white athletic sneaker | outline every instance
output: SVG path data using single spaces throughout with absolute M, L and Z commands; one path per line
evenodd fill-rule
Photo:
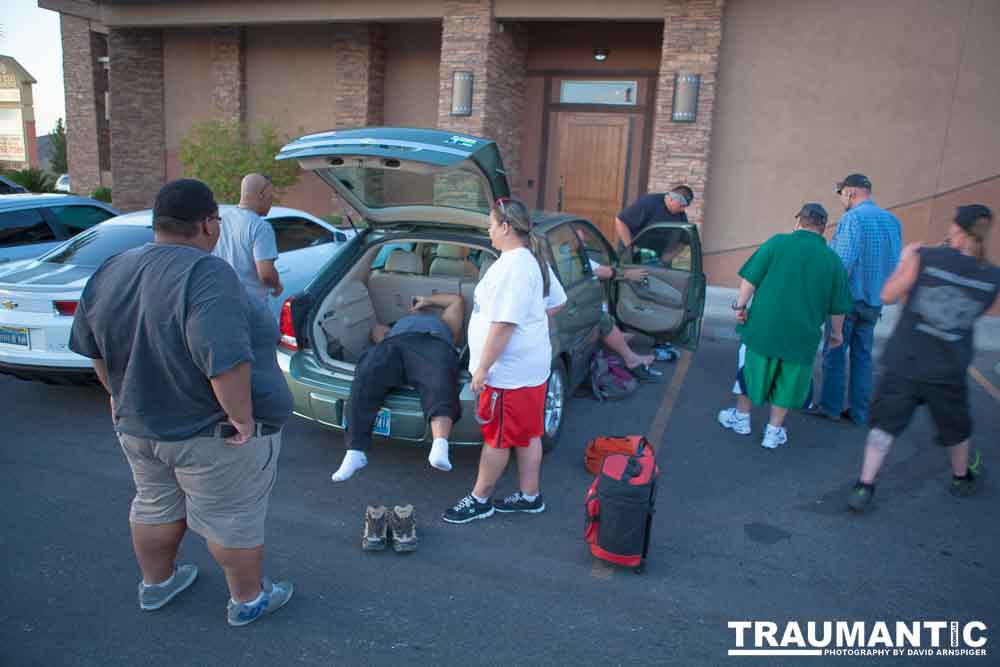
M 750 413 L 740 413 L 736 408 L 730 408 L 718 412 L 718 422 L 725 428 L 732 430 L 736 433 L 742 435 L 749 435 L 751 431 Z
M 763 439 L 761 443 L 762 448 L 774 449 L 787 443 L 787 433 L 784 427 L 775 427 L 769 424 L 766 427 Z

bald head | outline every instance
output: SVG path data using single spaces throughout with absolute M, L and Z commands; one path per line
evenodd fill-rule
M 270 209 L 273 201 L 273 186 L 267 177 L 257 173 L 251 173 L 244 177 L 241 184 L 240 206 L 254 211 L 259 215 L 266 215 Z

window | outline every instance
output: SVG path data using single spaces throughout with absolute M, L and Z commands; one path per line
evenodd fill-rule
M 560 89 L 560 102 L 566 104 L 597 104 L 627 106 L 635 106 L 637 97 L 637 81 L 580 81 L 562 81 Z
M 81 206 L 66 206 L 50 207 L 49 209 L 70 236 L 74 235 L 114 216 L 115 215 L 99 207 L 79 205 Z
M 38 209 L 23 209 L 9 212 L 0 213 L 0 247 L 9 247 L 47 242 L 56 240 L 55 234 Z
M 110 224 L 105 226 L 97 227 L 83 234 L 78 235 L 65 244 L 40 258 L 40 261 L 88 267 L 98 267 L 111 256 L 154 240 L 151 227 L 132 225 Z
M 594 262 L 603 266 L 609 266 L 612 262 L 606 243 L 594 229 L 588 225 L 578 223 L 574 223 L 574 228 L 578 238 L 582 241 L 588 262 L 588 266 L 592 267 L 589 262 Z
M 584 280 L 590 279 L 593 275 L 589 264 L 585 259 L 581 251 L 583 243 L 570 224 L 564 224 L 550 231 L 548 235 L 556 270 L 564 287 L 568 288 Z
M 299 217 L 267 218 L 275 232 L 278 252 L 282 253 L 320 245 L 334 240 L 334 234 L 322 226 L 308 219 Z
M 690 238 L 687 230 L 676 228 L 653 228 L 641 232 L 635 239 L 634 246 L 633 263 L 649 266 L 664 267 L 687 271 L 691 271 L 691 257 Z

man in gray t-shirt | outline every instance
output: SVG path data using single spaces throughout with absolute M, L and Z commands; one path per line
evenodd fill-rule
M 275 264 L 278 253 L 275 235 L 270 223 L 262 218 L 270 210 L 273 200 L 273 186 L 267 178 L 259 174 L 249 174 L 242 180 L 239 206 L 223 212 L 219 241 L 212 253 L 229 263 L 235 269 L 249 296 L 266 304 L 269 290 L 274 297 L 280 295 L 283 289 Z

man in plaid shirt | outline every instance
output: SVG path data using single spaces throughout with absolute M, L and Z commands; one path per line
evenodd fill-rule
M 867 423 L 872 390 L 872 353 L 875 325 L 881 313 L 880 293 L 883 285 L 898 263 L 901 250 L 901 228 L 898 218 L 876 205 L 871 198 L 872 183 L 865 175 L 854 172 L 838 183 L 835 189 L 845 210 L 829 246 L 841 257 L 847 271 L 854 308 L 846 317 L 843 326 L 844 345 L 831 348 L 829 344 L 829 325 L 824 346 L 823 380 L 820 404 L 812 406 L 811 413 L 834 420 L 848 418 L 859 424 Z M 849 349 L 850 383 L 846 410 L 844 406 L 845 377 Z

